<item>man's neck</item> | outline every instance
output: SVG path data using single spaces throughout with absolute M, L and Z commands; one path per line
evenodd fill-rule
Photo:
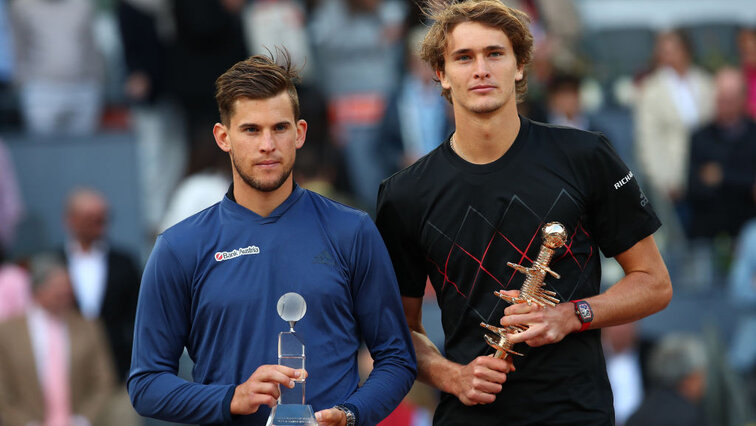
M 500 110 L 487 114 L 476 113 L 455 107 L 455 117 L 456 127 L 453 148 L 458 155 L 467 161 L 474 164 L 487 164 L 497 160 L 507 152 L 512 145 L 520 130 L 520 121 L 515 105 L 505 105 Z
M 291 176 L 277 189 L 268 192 L 260 191 L 251 187 L 238 176 L 234 173 L 233 180 L 234 187 L 233 193 L 236 203 L 263 217 L 267 217 L 290 196 L 293 190 L 293 180 Z

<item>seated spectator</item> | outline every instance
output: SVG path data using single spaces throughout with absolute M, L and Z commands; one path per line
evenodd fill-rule
M 23 205 L 11 156 L 5 144 L 0 139 L 0 250 L 9 250 L 14 240 L 16 227 L 21 219 L 23 212 Z
M 31 302 L 29 278 L 25 270 L 11 263 L 6 263 L 4 257 L 2 248 L 0 248 L 0 322 L 17 315 L 24 313 Z
M 731 299 L 739 311 L 739 318 L 737 322 L 729 355 L 730 363 L 734 370 L 742 375 L 751 375 L 750 379 L 756 383 L 756 246 L 756 220 L 753 220 L 744 226 L 736 249 L 729 279 L 729 291 Z
M 420 46 L 428 28 L 420 26 L 412 29 L 407 39 L 406 56 L 406 71 L 398 91 L 389 101 L 381 128 L 381 141 L 380 153 L 392 173 L 410 165 L 418 159 L 437 147 L 453 130 L 451 106 L 440 94 L 433 70 L 420 59 Z
M 27 313 L 0 324 L 0 422 L 5 426 L 27 426 L 31 425 L 78 426 L 95 425 L 113 389 L 114 383 L 113 367 L 103 332 L 98 323 L 86 321 L 73 308 L 73 293 L 65 265 L 57 256 L 39 254 L 30 261 L 33 303 Z
M 658 198 L 654 205 L 660 202 L 677 203 L 682 199 L 685 190 L 687 163 L 689 156 L 690 134 L 693 129 L 708 121 L 712 115 L 713 97 L 713 88 L 710 75 L 693 64 L 691 47 L 685 34 L 680 31 L 663 32 L 658 36 L 655 55 L 657 67 L 641 81 L 635 112 L 636 128 L 636 149 L 640 167 L 650 187 Z
M 96 45 L 93 32 L 94 4 L 88 0 L 26 0 L 11 2 L 11 21 L 13 25 L 17 59 L 16 75 L 20 86 L 21 109 L 27 130 L 39 134 L 90 134 L 98 128 L 102 106 L 102 91 L 103 63 Z
M 621 325 L 604 328 L 602 332 L 602 341 L 606 362 L 607 372 L 611 385 L 614 398 L 615 420 L 617 426 L 623 426 L 629 417 L 639 406 L 643 398 L 644 388 L 639 344 L 636 323 L 627 323 Z
M 556 125 L 571 127 L 583 130 L 596 131 L 598 130 L 592 121 L 584 111 L 581 101 L 581 79 L 578 75 L 570 73 L 557 73 L 547 82 L 545 106 L 533 108 L 531 115 L 534 120 Z
M 639 409 L 628 420 L 625 426 L 702 426 L 707 424 L 704 415 L 701 403 L 706 391 L 706 373 L 707 355 L 703 344 L 695 337 L 683 335 L 669 335 L 664 337 L 652 351 L 649 360 L 649 376 L 653 383 L 652 389 L 644 399 Z
M 732 68 L 724 68 L 717 73 L 715 81 L 716 93 L 715 119 L 694 133 L 691 141 L 690 162 L 688 178 L 688 199 L 691 210 L 690 237 L 709 239 L 722 235 L 733 238 L 738 234 L 743 223 L 756 215 L 756 124 L 747 116 L 745 106 L 745 87 L 742 75 L 739 70 Z
M 741 29 L 738 35 L 738 46 L 742 70 L 746 79 L 747 93 L 747 109 L 748 113 L 752 119 L 756 119 L 756 27 L 752 28 L 745 28 Z
M 130 366 L 136 310 L 141 274 L 130 254 L 107 242 L 109 211 L 107 200 L 99 193 L 91 189 L 78 189 L 69 196 L 64 217 L 69 239 L 59 251 L 67 264 L 73 287 L 75 305 L 83 316 L 90 320 L 99 319 L 105 328 L 109 352 L 114 358 L 115 372 L 119 387 L 109 404 L 108 413 L 116 419 L 119 426 L 135 425 L 137 414 L 131 406 L 126 390 L 125 381 Z
M 401 48 L 406 2 L 394 0 L 325 0 L 318 3 L 313 11 L 310 23 L 310 31 L 320 84 L 328 103 L 329 125 L 334 135 L 333 139 L 342 150 L 348 179 L 354 195 L 359 205 L 371 211 L 375 203 L 379 184 L 390 173 L 381 161 L 376 161 L 382 148 L 379 137 L 380 125 L 385 113 L 388 96 L 396 90 L 400 77 Z

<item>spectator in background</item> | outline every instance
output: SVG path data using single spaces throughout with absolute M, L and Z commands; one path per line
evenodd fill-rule
M 0 324 L 0 422 L 5 426 L 24 426 L 44 424 L 50 426 L 78 426 L 99 425 L 97 421 L 113 389 L 114 379 L 112 363 L 103 333 L 98 323 L 85 320 L 73 308 L 73 297 L 71 285 L 65 266 L 58 257 L 50 255 L 37 255 L 30 261 L 34 302 L 27 313 Z
M 729 355 L 730 365 L 749 382 L 753 389 L 756 390 L 756 333 L 756 219 L 745 225 L 740 235 L 729 279 L 729 290 L 730 298 L 740 311 L 734 333 Z
M 242 28 L 241 12 L 245 4 L 245 0 L 169 0 L 172 17 L 175 27 L 175 37 L 169 49 L 166 78 L 167 88 L 179 103 L 185 122 L 185 130 L 190 148 L 188 170 L 198 170 L 197 163 L 205 161 L 195 153 L 200 151 L 198 147 L 205 145 L 213 145 L 214 141 L 209 130 L 217 120 L 218 114 L 214 97 L 214 83 L 216 78 L 235 63 L 247 57 L 247 49 Z
M 150 241 L 158 230 L 160 221 L 164 214 L 169 196 L 185 173 L 187 158 L 186 133 L 177 107 L 167 94 L 165 77 L 167 44 L 171 37 L 172 24 L 167 0 L 120 0 L 116 6 L 127 74 L 124 90 L 128 100 L 131 104 L 130 112 L 137 141 L 137 156 L 144 216 Z
M 715 77 L 716 103 L 714 120 L 693 134 L 691 143 L 688 185 L 688 199 L 691 209 L 690 237 L 710 239 L 722 234 L 733 239 L 738 234 L 743 223 L 756 215 L 756 123 L 747 116 L 744 79 L 741 72 L 734 68 L 722 68 Z
M 570 73 L 557 73 L 547 82 L 546 93 L 545 107 L 540 111 L 535 107 L 532 118 L 538 121 L 542 121 L 551 124 L 576 128 L 582 130 L 597 130 L 589 118 L 583 111 L 580 94 L 581 84 L 581 79 L 578 75 Z
M 695 337 L 683 335 L 669 335 L 664 337 L 652 351 L 649 360 L 649 376 L 656 386 L 649 393 L 638 410 L 627 421 L 626 426 L 704 426 L 706 422 L 701 403 L 706 391 L 706 373 L 707 355 L 703 344 Z
M 199 169 L 182 180 L 171 196 L 159 227 L 160 233 L 188 217 L 222 200 L 231 183 L 231 176 L 228 169 L 228 159 L 223 152 L 208 144 L 202 147 L 197 147 L 201 152 L 197 159 L 204 159 L 204 163 Z
M 17 315 L 24 313 L 31 301 L 29 277 L 25 270 L 11 263 L 6 263 L 2 248 L 0 248 L 0 322 Z
M 381 151 L 381 157 L 391 173 L 408 166 L 435 148 L 453 129 L 452 116 L 449 105 L 439 93 L 433 70 L 419 57 L 419 48 L 428 29 L 423 26 L 412 28 L 407 38 L 406 55 L 406 71 L 398 91 L 389 102 L 381 128 L 380 140 L 386 143 Z
M 26 0 L 11 2 L 11 18 L 14 34 L 17 69 L 16 73 L 20 89 L 21 110 L 27 130 L 37 134 L 55 135 L 66 134 L 83 135 L 93 133 L 98 127 L 101 115 L 103 90 L 102 86 L 103 64 L 95 43 L 93 32 L 94 6 L 90 0 Z
M 636 130 L 636 150 L 640 167 L 655 197 L 655 205 L 665 202 L 676 204 L 681 201 L 685 191 L 691 131 L 711 118 L 713 107 L 713 87 L 710 75 L 692 63 L 692 49 L 686 36 L 681 30 L 662 32 L 658 35 L 655 54 L 656 67 L 646 78 L 641 81 L 635 110 Z
M 602 329 L 602 340 L 608 375 L 614 398 L 615 421 L 617 426 L 623 426 L 629 417 L 638 407 L 643 399 L 644 387 L 636 323 L 632 322 Z
M 395 91 L 400 78 L 401 41 L 406 4 L 398 0 L 323 0 L 313 12 L 310 28 L 319 77 L 327 99 L 331 126 L 335 141 L 343 151 L 348 179 L 360 207 L 372 210 L 380 181 L 388 175 L 388 169 L 377 159 L 382 148 L 378 137 L 380 125 L 384 115 L 388 96 Z
M 756 119 L 756 28 L 742 28 L 738 35 L 738 46 L 742 69 L 746 80 L 747 92 L 746 98 L 747 100 L 747 109 L 748 113 L 752 119 Z
M 16 227 L 21 219 L 23 212 L 23 203 L 21 197 L 11 156 L 5 144 L 0 139 L 0 251 L 8 251 L 14 240 Z
M 12 43 L 12 34 L 9 20 L 7 0 L 0 2 L 0 94 L 11 81 L 14 73 L 14 63 Z
M 91 189 L 77 189 L 68 198 L 65 213 L 65 223 L 70 238 L 61 251 L 70 272 L 75 303 L 83 317 L 90 320 L 99 319 L 104 325 L 110 350 L 114 358 L 116 375 L 119 385 L 119 392 L 114 395 L 109 414 L 119 419 L 118 425 L 125 425 L 135 421 L 136 414 L 131 407 L 124 384 L 130 366 L 134 326 L 140 279 L 140 273 L 130 255 L 125 252 L 111 246 L 106 239 L 106 235 L 109 215 L 107 202 L 102 195 Z

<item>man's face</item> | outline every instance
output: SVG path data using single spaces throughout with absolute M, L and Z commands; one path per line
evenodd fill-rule
M 291 174 L 297 150 L 303 146 L 305 139 L 307 124 L 304 120 L 295 121 L 292 103 L 287 92 L 283 92 L 271 98 L 254 100 L 246 98 L 237 99 L 234 104 L 233 113 L 229 120 L 229 125 L 215 124 L 214 133 L 219 147 L 229 153 L 232 161 L 234 174 L 253 189 L 262 192 L 274 191 L 291 181 Z
M 477 22 L 464 22 L 455 26 L 449 35 L 444 56 L 445 62 L 444 71 L 436 71 L 443 88 L 449 89 L 455 108 L 462 108 L 472 112 L 485 114 L 495 112 L 508 103 L 516 103 L 515 83 L 523 78 L 523 67 L 519 67 L 509 39 L 503 31 Z
M 68 273 L 64 268 L 56 268 L 50 273 L 46 279 L 35 292 L 35 299 L 39 305 L 49 312 L 54 315 L 63 315 L 74 307 L 74 296 Z
M 69 228 L 77 240 L 84 243 L 90 243 L 103 238 L 106 231 L 108 220 L 108 207 L 104 200 L 93 194 L 85 194 L 79 196 L 73 204 L 69 212 L 68 221 Z

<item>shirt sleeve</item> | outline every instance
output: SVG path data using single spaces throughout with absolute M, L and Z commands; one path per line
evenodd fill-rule
M 179 363 L 191 325 L 190 313 L 191 301 L 191 277 L 171 248 L 164 236 L 160 236 L 146 265 L 141 285 L 136 317 L 131 369 L 127 384 L 132 404 L 140 415 L 175 422 L 199 424 L 226 423 L 231 420 L 230 403 L 236 385 L 208 385 L 189 382 L 177 376 Z
M 391 262 L 379 233 L 366 214 L 362 220 L 359 232 L 356 237 L 350 258 L 351 268 L 352 296 L 356 316 L 362 336 L 374 361 L 373 369 L 363 386 L 362 386 L 344 402 L 356 408 L 359 425 L 375 425 L 395 409 L 407 393 L 415 380 L 417 371 L 415 354 L 402 306 Z
M 654 233 L 661 225 L 646 196 L 640 187 L 636 177 L 623 162 L 604 136 L 600 136 L 598 143 L 590 158 L 590 162 L 586 165 L 591 193 L 591 229 L 595 233 L 594 237 L 605 256 L 612 257 L 625 251 L 644 238 Z
M 424 266 L 426 262 L 424 254 L 417 246 L 419 239 L 411 234 L 410 227 L 406 222 L 409 215 L 400 213 L 398 205 L 408 206 L 412 203 L 399 203 L 396 199 L 397 194 L 392 191 L 391 182 L 387 180 L 380 185 L 378 198 L 376 224 L 382 236 L 389 253 L 396 275 L 401 295 L 408 297 L 423 297 L 427 279 L 427 272 Z

